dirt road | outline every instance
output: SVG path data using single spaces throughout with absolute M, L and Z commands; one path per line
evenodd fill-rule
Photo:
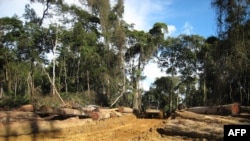
M 46 126 L 52 126 L 55 130 L 54 132 L 40 133 L 30 135 L 12 136 L 4 137 L 0 137 L 0 141 L 173 141 L 171 140 L 178 141 L 190 141 L 201 140 L 205 141 L 213 139 L 218 140 L 223 140 L 223 124 L 250 124 L 249 118 L 240 118 L 228 116 L 220 116 L 204 115 L 187 112 L 177 112 L 177 117 L 172 117 L 168 119 L 149 119 L 137 118 L 132 114 L 127 114 L 120 117 L 115 117 L 107 119 L 95 121 L 89 118 L 85 119 L 72 118 L 64 120 L 59 120 L 51 121 L 51 125 L 43 124 L 39 125 Z
M 90 119 L 70 119 L 63 122 L 66 124 L 73 124 L 70 128 L 67 126 L 60 131 L 52 133 L 41 133 L 32 135 L 28 135 L 5 137 L 0 137 L 0 141 L 39 141 L 109 141 L 114 140 L 118 141 L 141 140 L 145 140 L 158 141 L 162 139 L 161 135 L 155 131 L 157 127 L 161 126 L 163 120 L 159 119 L 139 119 L 131 114 L 127 115 L 98 121 L 93 121 Z
M 49 120 L 34 118 L 37 120 L 27 121 L 17 121 L 15 122 L 7 120 L 4 122 L 0 122 L 0 141 L 167 141 L 180 141 L 187 140 L 191 141 L 200 140 L 204 141 L 213 140 L 223 140 L 223 128 L 225 124 L 245 124 L 250 125 L 250 114 L 247 113 L 236 116 L 224 115 L 226 116 L 216 115 L 211 115 L 199 114 L 187 111 L 176 111 L 172 116 L 167 119 L 150 119 L 138 118 L 134 115 L 132 113 L 128 114 L 121 113 L 117 114 L 118 117 L 109 116 L 109 118 L 95 121 L 90 118 L 80 119 L 76 117 L 58 120 L 53 119 Z M 23 135 L 35 132 L 40 132 L 35 134 Z M 20 135 L 18 136 L 12 136 L 14 135 Z

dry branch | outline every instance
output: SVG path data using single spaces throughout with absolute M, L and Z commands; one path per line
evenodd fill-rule
M 57 90 L 55 85 L 50 77 L 50 76 L 47 71 L 46 71 L 44 67 L 43 68 L 42 66 L 43 70 L 47 76 L 53 88 L 53 92 L 54 90 L 56 94 L 60 100 L 63 104 L 65 107 L 66 104 L 62 98 L 61 97 L 58 91 Z

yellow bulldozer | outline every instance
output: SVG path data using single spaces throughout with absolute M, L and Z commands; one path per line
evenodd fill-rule
M 149 104 L 145 107 L 144 112 L 146 118 L 158 118 L 163 119 L 164 117 L 164 113 L 163 109 L 160 109 L 159 106 L 159 102 L 149 102 Z

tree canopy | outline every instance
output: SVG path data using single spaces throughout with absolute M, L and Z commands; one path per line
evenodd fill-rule
M 178 35 L 177 37 L 165 36 L 168 31 L 168 23 L 156 22 L 149 31 L 134 30 L 133 25 L 123 20 L 124 0 L 116 0 L 113 5 L 109 0 L 80 0 L 81 5 L 69 5 L 62 0 L 32 0 L 24 7 L 23 20 L 16 16 L 0 18 L 0 106 L 12 107 L 24 103 L 31 103 L 39 105 L 48 104 L 55 106 L 60 106 L 61 102 L 77 103 L 82 105 L 93 104 L 104 106 L 116 106 L 120 105 L 132 107 L 137 110 L 142 110 L 142 106 L 151 100 L 158 101 L 163 109 L 170 111 L 176 108 L 178 104 L 182 102 L 189 106 L 225 104 L 234 102 L 238 102 L 244 105 L 250 105 L 250 80 L 249 53 L 250 21 L 249 17 L 250 11 L 248 0 L 211 0 L 211 4 L 217 13 L 218 36 L 205 38 L 199 35 Z M 143 72 L 147 63 L 153 60 L 158 64 L 159 68 L 166 73 L 165 77 L 157 78 L 148 91 L 142 89 L 140 82 L 146 78 Z M 31 7 L 34 2 L 45 7 L 40 18 L 36 10 Z

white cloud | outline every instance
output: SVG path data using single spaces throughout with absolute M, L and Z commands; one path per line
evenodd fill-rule
M 182 28 L 182 34 L 186 34 L 189 35 L 193 33 L 193 29 L 194 29 L 192 25 L 188 22 L 186 22 Z
M 125 21 L 130 24 L 134 23 L 135 25 L 135 29 L 140 30 L 148 31 L 153 25 L 156 22 L 162 22 L 158 20 L 163 20 L 165 17 L 164 13 L 166 12 L 167 8 L 172 2 L 172 0 L 167 0 L 163 1 L 159 0 L 145 0 L 141 1 L 135 0 L 125 0 L 124 3 L 125 7 L 124 18 Z
M 0 17 L 12 17 L 15 13 L 18 17 L 22 17 L 25 11 L 25 6 L 26 4 L 30 4 L 30 1 L 28 0 L 0 0 L 0 7 L 1 11 L 0 13 Z M 31 8 L 35 9 L 35 10 L 37 14 L 37 15 L 41 17 L 42 16 L 43 6 L 39 3 L 33 3 L 29 6 L 31 6 Z
M 175 35 L 176 29 L 177 28 L 173 25 L 168 25 L 168 34 L 167 32 L 166 36 L 171 36 Z
M 149 90 L 150 86 L 155 80 L 155 79 L 160 77 L 162 76 L 166 76 L 165 72 L 163 72 L 159 69 L 161 68 L 158 68 L 157 64 L 153 62 L 150 62 L 150 63 L 146 65 L 144 71 L 143 75 L 147 76 L 145 77 L 147 78 L 143 81 L 142 82 L 141 84 L 144 90 Z
M 0 13 L 0 17 L 11 17 L 15 14 L 19 15 L 17 16 L 22 16 L 22 15 L 24 12 L 25 4 L 28 3 L 28 0 L 0 0 L 0 7 L 1 11 Z

